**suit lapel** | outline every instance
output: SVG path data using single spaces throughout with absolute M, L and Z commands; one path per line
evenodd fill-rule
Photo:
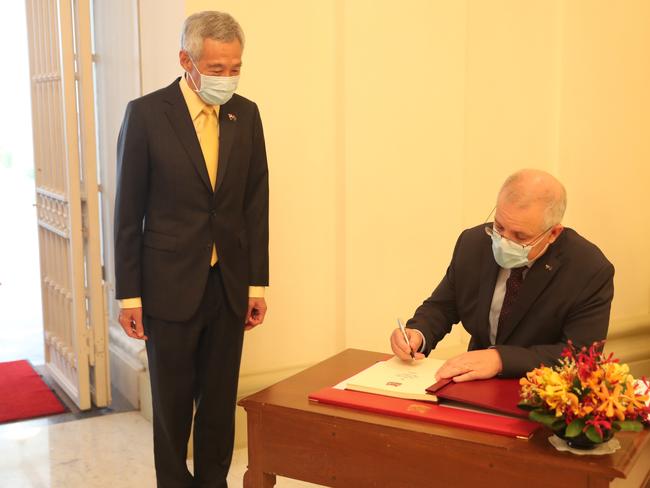
M 212 190 L 206 166 L 194 126 L 177 80 L 177 81 L 168 87 L 168 91 L 166 99 L 169 104 L 166 111 L 166 114 L 175 132 L 188 155 L 200 178 L 210 191 Z
M 217 180 L 215 186 L 215 194 L 218 192 L 223 182 L 230 158 L 230 154 L 234 138 L 237 128 L 237 115 L 232 109 L 232 101 L 230 101 L 220 107 L 219 114 L 219 150 L 218 161 Z
M 499 326 L 497 333 L 496 344 L 504 344 L 533 304 L 537 298 L 549 284 L 561 266 L 561 261 L 559 258 L 559 242 L 552 244 L 544 255 L 537 260 L 526 274 L 524 281 L 511 313 L 507 320 Z
M 499 268 L 494 259 L 492 252 L 491 245 L 489 244 L 484 247 L 483 252 L 482 264 L 480 271 L 480 282 L 477 306 L 477 316 L 481 322 L 478 325 L 478 329 L 481 346 L 481 348 L 487 348 L 490 344 L 489 334 L 490 330 L 489 318 L 490 308 L 496 283 Z M 489 238 L 486 234 L 489 243 Z

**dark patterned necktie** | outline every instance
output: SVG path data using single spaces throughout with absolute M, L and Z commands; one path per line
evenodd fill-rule
M 510 274 L 506 282 L 506 290 L 498 322 L 500 328 L 510 314 L 516 301 L 524 279 L 523 274 L 526 269 L 526 265 L 521 267 L 511 269 Z

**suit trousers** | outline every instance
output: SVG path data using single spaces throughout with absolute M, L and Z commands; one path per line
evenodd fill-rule
M 202 300 L 193 317 L 184 322 L 171 322 L 147 316 L 145 307 L 144 327 L 148 339 L 146 343 L 152 393 L 154 442 L 154 453 L 158 488 L 227 487 L 226 478 L 231 462 L 234 438 L 234 415 L 245 320 L 233 312 L 226 298 L 218 263 L 210 271 Z M 194 412 L 194 476 L 186 467 L 187 447 Z

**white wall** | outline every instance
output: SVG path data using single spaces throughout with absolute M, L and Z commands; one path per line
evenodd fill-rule
M 356 0 L 253 2 L 187 0 L 187 13 L 208 8 L 226 9 L 239 19 L 248 35 L 242 90 L 261 104 L 267 134 L 272 182 L 272 269 L 268 324 L 248 336 L 243 372 L 302 365 L 317 360 L 343 346 L 389 351 L 387 337 L 398 315 L 406 318 L 437 284 L 447 266 L 456 237 L 463 228 L 483 221 L 493 206 L 498 187 L 508 174 L 522 167 L 538 167 L 556 173 L 568 187 L 569 203 L 566 222 L 600 246 L 617 268 L 612 331 L 617 335 L 618 323 L 648 323 L 650 315 L 650 258 L 645 252 L 631 253 L 630 246 L 650 239 L 650 207 L 644 187 L 650 179 L 648 156 L 650 149 L 647 83 L 650 76 L 650 5 L 640 0 L 631 0 L 614 5 L 605 1 L 545 2 L 495 1 Z M 463 348 L 468 337 L 459 330 L 437 352 L 447 356 Z
M 650 4 L 641 0 L 613 3 L 602 0 L 523 2 L 516 0 L 434 0 L 341 0 L 252 2 L 192 0 L 159 3 L 140 1 L 142 88 L 144 93 L 168 84 L 177 74 L 178 35 L 184 15 L 210 7 L 230 11 L 241 23 L 247 36 L 240 93 L 259 103 L 265 127 L 271 174 L 271 286 L 268 293 L 269 313 L 265 325 L 247 334 L 242 367 L 242 391 L 250 391 L 347 347 L 389 351 L 387 336 L 399 315 L 406 319 L 437 284 L 448 263 L 456 237 L 463 228 L 482 221 L 493 206 L 498 187 L 508 174 L 521 167 L 537 166 L 557 174 L 568 188 L 569 202 L 566 223 L 599 245 L 617 268 L 612 333 L 633 338 L 617 344 L 617 355 L 633 357 L 640 366 L 650 355 L 647 347 L 631 355 L 632 345 L 647 344 L 650 312 L 650 257 L 643 246 L 650 241 L 649 152 Z M 442 355 L 463 349 L 467 336 L 459 331 L 445 342 Z
M 143 95 L 168 85 L 182 73 L 179 63 L 178 56 L 180 48 L 180 35 L 182 23 L 185 17 L 184 1 L 176 0 L 139 0 L 135 2 L 131 0 L 131 4 L 138 4 L 139 13 L 139 42 L 141 58 L 141 91 Z
M 211 1 L 194 2 L 187 13 L 214 7 L 230 12 L 242 24 L 246 37 L 243 70 L 238 93 L 258 103 L 264 124 L 270 174 L 270 225 L 271 283 L 267 297 L 269 310 L 265 324 L 246 334 L 242 366 L 242 389 L 248 391 L 258 388 L 271 371 L 277 371 L 278 377 L 330 356 L 344 347 L 344 330 L 342 292 L 339 286 L 343 281 L 339 245 L 343 242 L 340 201 L 342 180 L 342 163 L 339 144 L 342 103 L 337 86 L 340 76 L 336 37 L 338 18 L 334 2 L 303 2 L 284 0 L 271 2 L 254 2 L 220 1 L 217 6 Z
M 110 366 L 111 382 L 129 402 L 138 407 L 140 402 L 139 377 L 144 368 L 141 357 L 144 346 L 141 341 L 129 339 L 116 321 L 119 309 L 114 298 L 113 216 L 115 193 L 116 163 L 116 143 L 126 104 L 141 94 L 139 31 L 137 2 L 131 0 L 114 0 L 110 2 L 94 2 L 93 13 L 95 54 L 96 110 L 101 191 L 101 216 L 103 223 L 102 246 L 109 333 Z

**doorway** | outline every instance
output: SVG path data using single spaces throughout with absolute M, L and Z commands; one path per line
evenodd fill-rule
M 111 203 L 114 195 L 114 145 L 126 102 L 140 95 L 138 36 L 138 4 L 125 0 L 94 5 L 92 0 L 28 0 L 3 5 L 0 20 L 0 37 L 11 50 L 0 84 L 0 206 L 0 361 L 28 359 L 36 365 L 43 364 L 46 371 L 81 410 L 110 403 L 109 348 L 118 381 L 116 386 L 132 404 L 139 404 L 140 378 L 143 372 L 142 352 L 127 341 L 114 319 L 111 228 L 101 229 L 100 212 L 105 224 L 112 221 Z M 108 323 L 115 329 L 109 344 Z
M 5 63 L 5 69 L 0 77 L 0 104 L 2 111 L 0 118 L 0 225 L 2 229 L 0 239 L 0 362 L 27 359 L 34 365 L 44 364 L 43 326 L 39 262 L 39 252 L 36 213 L 29 68 L 25 5 L 21 2 L 5 2 L 0 19 L 0 44 L 11 47 L 11 61 Z

